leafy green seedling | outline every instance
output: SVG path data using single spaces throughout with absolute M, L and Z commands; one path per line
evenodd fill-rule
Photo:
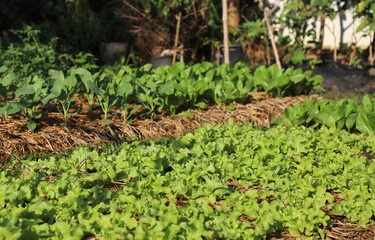
M 60 103 L 63 109 L 62 113 L 64 117 L 64 123 L 66 123 L 68 119 L 69 115 L 69 111 L 72 101 L 72 97 L 77 91 L 78 87 L 78 83 L 77 79 L 75 75 L 71 73 L 69 76 L 65 77 L 63 72 L 51 69 L 49 72 L 50 78 L 54 80 L 53 86 L 49 93 L 42 101 L 43 104 L 47 104 L 52 99 Z

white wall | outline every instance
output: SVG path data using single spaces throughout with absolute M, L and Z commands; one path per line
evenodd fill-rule
M 336 39 L 336 47 L 338 48 L 340 45 L 340 43 L 350 45 L 357 42 L 357 46 L 363 48 L 367 48 L 370 44 L 371 40 L 370 36 L 365 36 L 363 32 L 356 33 L 357 28 L 361 22 L 359 19 L 353 19 L 353 14 L 352 10 L 347 10 L 344 14 L 340 16 L 336 16 L 336 18 L 332 21 L 329 19 L 326 20 L 324 31 L 323 48 L 334 48 L 335 44 L 335 37 Z M 332 34 L 334 28 L 335 30 L 335 35 Z
M 348 45 L 357 42 L 357 46 L 366 49 L 370 45 L 371 41 L 371 36 L 365 36 L 363 32 L 355 33 L 356 29 L 359 25 L 361 21 L 358 19 L 353 19 L 353 9 L 345 11 L 341 16 L 338 15 L 332 22 L 330 19 L 326 19 L 325 22 L 324 31 L 323 48 L 328 49 L 339 48 L 341 43 Z M 291 29 L 289 29 L 285 26 L 278 25 L 273 27 L 277 30 L 283 31 L 283 35 L 289 35 L 292 39 Z M 320 21 L 315 21 L 315 29 L 317 34 L 318 39 L 320 38 L 319 34 L 321 25 Z M 284 5 L 284 0 L 280 5 L 280 10 L 274 14 L 276 17 L 280 17 L 281 12 Z M 312 28 L 314 20 L 310 19 L 308 22 L 309 24 L 309 28 Z M 271 4 L 275 4 L 280 0 L 268 0 Z M 305 44 L 312 39 L 305 39 Z

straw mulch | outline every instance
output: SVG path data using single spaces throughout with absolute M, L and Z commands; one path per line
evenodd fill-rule
M 182 135 L 187 132 L 192 132 L 206 122 L 214 126 L 224 123 L 230 118 L 234 118 L 235 123 L 239 124 L 243 123 L 254 122 L 259 126 L 270 127 L 270 122 L 274 117 L 281 116 L 285 108 L 291 107 L 297 103 L 309 98 L 317 98 L 317 96 L 305 96 L 276 98 L 272 98 L 266 93 L 263 92 L 259 93 L 251 93 L 248 97 L 250 103 L 244 105 L 233 103 L 235 110 L 227 110 L 225 106 L 221 107 L 216 106 L 203 110 L 188 110 L 194 114 L 194 118 L 176 115 L 171 117 L 164 114 L 156 115 L 153 120 L 140 118 L 134 119 L 132 125 L 122 122 L 120 118 L 111 114 L 111 122 L 108 126 L 103 125 L 101 120 L 92 120 L 85 114 L 72 115 L 67 125 L 62 124 L 62 117 L 60 113 L 54 112 L 49 113 L 48 117 L 38 122 L 38 128 L 33 132 L 26 128 L 27 121 L 20 115 L 16 115 L 8 116 L 5 122 L 0 123 L 0 161 L 11 161 L 12 157 L 23 156 L 35 153 L 49 153 L 64 152 L 67 150 L 79 145 L 99 145 L 103 143 L 119 143 L 136 139 L 141 139 L 145 140 L 166 137 L 173 137 Z M 100 114 L 97 119 L 101 119 Z

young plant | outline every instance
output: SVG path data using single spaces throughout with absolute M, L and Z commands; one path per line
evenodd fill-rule
M 92 111 L 92 107 L 94 103 L 95 92 L 97 87 L 96 88 L 96 83 L 98 80 L 100 73 L 101 72 L 96 72 L 95 74 L 91 74 L 87 69 L 83 68 L 72 69 L 71 73 L 79 77 L 80 80 L 83 84 L 85 88 L 84 93 L 85 96 L 89 104 L 89 108 L 90 113 Z
M 122 112 L 123 122 L 128 122 L 131 115 L 141 108 L 141 105 L 138 105 L 134 108 L 127 114 L 130 104 L 129 98 L 132 93 L 133 93 L 134 89 L 130 81 L 131 77 L 128 75 L 128 77 L 127 75 L 124 82 L 122 82 L 118 88 L 117 95 L 118 100 L 117 101 L 118 106 L 122 109 Z
M 148 114 L 152 116 L 151 117 L 152 119 L 156 109 L 156 108 L 159 104 L 159 106 L 163 104 L 163 100 L 159 97 L 157 95 L 157 88 L 160 83 L 160 81 L 156 82 L 148 80 L 144 85 L 141 81 L 142 80 L 142 76 L 140 79 L 136 81 L 136 82 L 138 89 L 137 93 L 137 97 L 142 104 L 149 110 Z M 144 76 L 149 78 L 150 80 L 150 75 L 144 75 Z
M 42 101 L 43 104 L 47 104 L 52 99 L 57 102 L 61 104 L 63 110 L 62 113 L 64 117 L 64 123 L 66 124 L 69 117 L 69 111 L 74 93 L 76 93 L 78 88 L 78 83 L 77 79 L 75 75 L 71 73 L 69 76 L 65 77 L 63 72 L 51 69 L 49 72 L 50 77 L 54 82 L 53 86 L 50 91 L 50 92 Z M 61 112 L 60 110 L 57 111 Z
M 18 88 L 15 92 L 15 99 L 19 99 L 17 107 L 21 107 L 23 114 L 28 122 L 27 127 L 33 131 L 37 126 L 35 120 L 42 117 L 42 113 L 36 115 L 36 110 L 37 112 L 38 107 L 41 103 L 42 97 L 46 95 L 47 89 L 44 85 L 45 82 L 44 79 L 40 78 L 37 75 L 32 78 L 32 84 L 25 88 Z
M 12 84 L 14 81 L 18 79 L 16 75 L 13 73 L 7 73 L 8 69 L 6 66 L 2 66 L 1 68 L 0 66 L 0 75 L 5 74 L 6 74 L 2 79 L 1 77 L 0 86 L 0 93 L 2 104 L 0 101 L 0 106 L 3 105 L 5 105 L 7 103 L 8 95 L 9 93 L 14 91 L 15 89 L 15 88 Z
M 102 122 L 106 125 L 110 123 L 110 120 L 108 120 L 108 113 L 110 108 L 115 105 L 118 99 L 116 96 L 117 86 L 116 82 L 111 77 L 110 80 L 105 79 L 108 78 L 108 75 L 104 73 L 100 76 L 98 81 L 98 85 L 94 82 L 90 81 L 90 87 L 93 92 L 94 92 L 103 111 L 104 115 L 104 122 Z

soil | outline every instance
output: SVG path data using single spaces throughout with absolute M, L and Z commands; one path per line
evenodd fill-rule
M 323 77 L 323 81 L 322 86 L 324 89 L 322 96 L 332 99 L 336 100 L 341 98 L 346 97 L 360 96 L 368 93 L 372 94 L 375 93 L 375 76 L 371 76 L 369 73 L 370 68 L 359 69 L 354 67 L 352 67 L 335 62 L 331 61 L 316 65 L 313 71 L 313 75 L 320 75 Z

